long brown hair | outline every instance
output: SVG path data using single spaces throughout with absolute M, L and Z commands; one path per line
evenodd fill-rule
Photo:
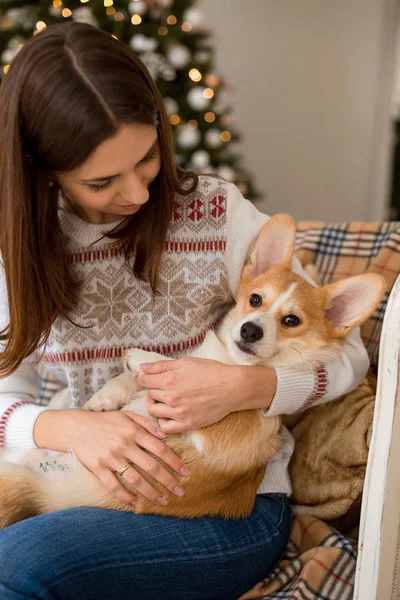
M 15 58 L 0 88 L 0 250 L 7 288 L 10 319 L 8 327 L 0 331 L 0 337 L 4 350 L 0 355 L 0 376 L 6 376 L 16 370 L 23 360 L 47 341 L 54 320 L 61 314 L 66 316 L 77 303 L 79 284 L 74 275 L 66 252 L 58 217 L 60 188 L 54 178 L 54 171 L 70 171 L 82 164 L 99 144 L 116 133 L 121 124 L 136 123 L 155 124 L 158 130 L 162 166 L 159 174 L 150 187 L 150 197 L 139 213 L 123 220 L 109 235 L 124 251 L 127 258 L 133 255 L 133 271 L 137 277 L 149 281 L 154 291 L 156 287 L 158 270 L 172 212 L 175 193 L 187 194 L 197 186 L 197 176 L 182 171 L 176 164 L 171 130 L 161 97 L 145 66 L 129 48 L 105 32 L 86 24 L 70 23 L 49 27 L 27 42 Z

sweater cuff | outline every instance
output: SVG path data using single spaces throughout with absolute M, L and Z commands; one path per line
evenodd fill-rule
M 38 447 L 34 440 L 33 434 L 35 422 L 40 414 L 48 409 L 47 407 L 39 406 L 33 403 L 25 401 L 17 401 L 9 407 L 2 416 L 0 423 L 0 446 L 4 446 L 9 449 L 14 449 L 23 450 L 34 449 Z
M 301 371 L 282 368 L 275 368 L 277 379 L 277 384 L 275 396 L 269 408 L 265 409 L 261 409 L 262 414 L 269 417 L 295 413 L 298 411 L 304 410 L 313 403 L 318 381 L 316 383 L 316 373 L 312 371 Z

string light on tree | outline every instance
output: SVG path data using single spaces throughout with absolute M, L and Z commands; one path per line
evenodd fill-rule
M 189 71 L 189 75 L 190 79 L 195 82 L 199 82 L 202 78 L 202 75 L 198 69 L 194 68 Z
M 217 87 L 219 86 L 221 82 L 220 77 L 217 76 L 217 75 L 210 73 L 206 75 L 205 80 L 208 86 L 213 87 Z
M 187 33 L 191 31 L 192 30 L 192 26 L 190 22 L 186 21 L 182 23 L 181 27 L 182 31 L 183 31 Z
M 212 112 L 207 112 L 204 117 L 205 121 L 209 123 L 211 123 L 215 121 L 216 117 L 214 113 Z
M 140 15 L 138 14 L 133 14 L 131 18 L 131 23 L 134 25 L 139 25 L 142 21 L 142 19 Z
M 220 119 L 221 123 L 222 124 L 226 126 L 227 125 L 231 124 L 232 120 L 230 116 L 228 115 L 222 115 Z

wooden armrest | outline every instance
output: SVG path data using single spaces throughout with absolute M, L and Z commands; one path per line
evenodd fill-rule
M 400 579 L 400 415 L 399 405 L 400 397 L 399 372 L 400 318 L 400 275 L 396 281 L 390 296 L 384 318 L 380 346 L 377 391 L 373 423 L 373 430 L 364 486 L 360 525 L 359 552 L 357 563 L 354 600 L 384 600 L 397 597 L 397 590 Z

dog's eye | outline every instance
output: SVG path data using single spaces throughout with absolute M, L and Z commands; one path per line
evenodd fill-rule
M 256 308 L 262 305 L 262 298 L 260 295 L 256 294 L 252 294 L 249 300 L 249 303 L 251 307 Z
M 295 315 L 292 314 L 285 317 L 281 320 L 282 325 L 284 325 L 288 327 L 295 327 L 299 325 L 301 321 L 300 322 L 300 318 Z

